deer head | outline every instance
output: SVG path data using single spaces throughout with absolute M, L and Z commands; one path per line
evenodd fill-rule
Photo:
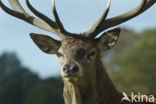
M 60 60 L 61 61 L 62 69 L 62 77 L 64 77 L 66 79 L 73 79 L 73 78 L 77 80 L 82 77 L 84 79 L 86 76 L 95 71 L 94 69 L 93 71 L 95 64 L 95 62 L 103 56 L 104 51 L 106 51 L 115 46 L 116 43 L 119 36 L 120 30 L 119 28 L 106 32 L 102 37 L 96 39 L 92 39 L 92 40 L 86 38 L 85 40 L 80 38 L 76 38 L 71 36 L 67 36 L 60 41 L 55 40 L 48 36 L 36 34 L 33 33 L 30 35 L 33 40 L 40 49 L 44 52 L 50 54 L 56 54 Z
M 53 12 L 55 19 L 55 21 L 52 20 L 38 11 L 30 4 L 28 0 L 26 0 L 26 3 L 28 7 L 34 14 L 40 18 L 40 19 L 31 16 L 23 9 L 18 1 L 19 0 L 9 0 L 9 1 L 11 5 L 14 10 L 12 10 L 5 6 L 2 2 L 2 0 L 0 0 L 0 7 L 6 12 L 11 15 L 15 17 L 23 20 L 35 26 L 53 33 L 57 35 L 61 38 L 61 41 L 55 39 L 51 37 L 45 35 L 32 33 L 30 35 L 32 39 L 39 48 L 44 52 L 48 54 L 56 54 L 60 60 L 62 67 L 62 71 L 61 69 L 63 79 L 67 80 L 68 81 L 75 82 L 78 84 L 84 84 L 84 81 L 94 77 L 96 73 L 96 69 L 95 67 L 98 61 L 100 61 L 101 57 L 103 56 L 104 52 L 114 47 L 119 37 L 120 32 L 120 28 L 116 28 L 103 33 L 100 37 L 96 37 L 100 33 L 109 28 L 113 27 L 129 20 L 133 18 L 142 13 L 150 7 L 156 2 L 156 0 L 142 0 L 141 4 L 137 7 L 136 8 L 118 16 L 107 19 L 106 18 L 108 14 L 110 7 L 110 0 L 109 1 L 107 7 L 105 11 L 99 20 L 87 31 L 83 33 L 79 34 L 77 34 L 71 33 L 65 30 L 62 23 L 61 22 L 57 13 L 55 5 L 55 1 L 53 0 Z

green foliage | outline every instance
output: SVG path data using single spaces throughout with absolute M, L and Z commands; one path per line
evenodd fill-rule
M 38 76 L 30 71 L 30 69 L 28 69 L 21 65 L 21 63 L 17 56 L 13 53 L 5 53 L 0 56 L 0 104 L 52 104 L 63 104 L 63 100 L 62 93 L 63 86 L 62 82 L 60 78 L 50 78 L 45 80 L 41 80 Z
M 62 92 L 63 87 L 62 83 L 58 84 L 58 82 L 61 82 L 61 80 L 57 80 L 53 78 L 49 79 L 44 81 L 42 81 L 34 86 L 33 87 L 29 92 L 27 96 L 26 97 L 25 103 L 23 104 L 48 104 L 53 103 L 57 104 L 61 104 L 65 103 L 63 101 L 63 95 L 62 97 L 63 90 Z
M 125 91 L 126 92 L 138 92 L 154 94 L 156 93 L 156 89 L 155 91 L 156 86 L 155 82 L 156 82 L 156 42 L 156 30 L 154 29 L 152 30 L 148 30 L 143 32 L 138 41 L 136 41 L 127 48 L 124 49 L 124 50 L 117 53 L 114 56 L 107 64 L 109 66 L 109 74 L 110 74 L 113 81 L 117 87 L 121 92 Z
M 21 65 L 20 61 L 19 60 L 16 55 L 17 54 L 11 53 L 5 53 L 1 55 L 0 58 L 0 83 L 1 81 L 2 80 L 6 77 L 13 73 L 19 69 L 20 69 Z

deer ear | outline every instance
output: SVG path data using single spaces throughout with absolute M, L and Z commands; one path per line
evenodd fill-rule
M 48 36 L 39 34 L 31 33 L 30 36 L 36 45 L 44 52 L 50 54 L 57 54 L 58 52 L 58 50 L 61 44 L 61 42 L 54 39 Z
M 118 39 L 121 29 L 119 28 L 118 28 L 105 32 L 104 35 L 103 33 L 101 37 L 97 39 L 98 41 L 98 47 L 101 49 L 99 50 L 105 51 L 110 49 L 114 47 Z

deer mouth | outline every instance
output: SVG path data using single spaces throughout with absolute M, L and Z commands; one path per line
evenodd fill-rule
M 77 77 L 76 74 L 67 74 L 62 77 L 66 78 L 76 78 Z
M 77 82 L 78 81 L 78 77 L 75 75 L 65 75 L 63 76 L 66 81 L 71 82 Z
M 64 72 L 63 77 L 64 79 L 68 81 L 77 81 L 78 75 L 77 73 L 67 73 L 69 74 L 65 73 Z

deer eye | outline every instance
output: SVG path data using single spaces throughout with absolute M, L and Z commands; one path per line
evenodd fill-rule
M 91 61 L 94 57 L 96 53 L 97 52 L 93 51 L 87 55 L 87 60 Z
M 59 52 L 58 54 L 57 52 L 57 56 L 60 58 L 64 58 L 64 55 L 63 54 Z

